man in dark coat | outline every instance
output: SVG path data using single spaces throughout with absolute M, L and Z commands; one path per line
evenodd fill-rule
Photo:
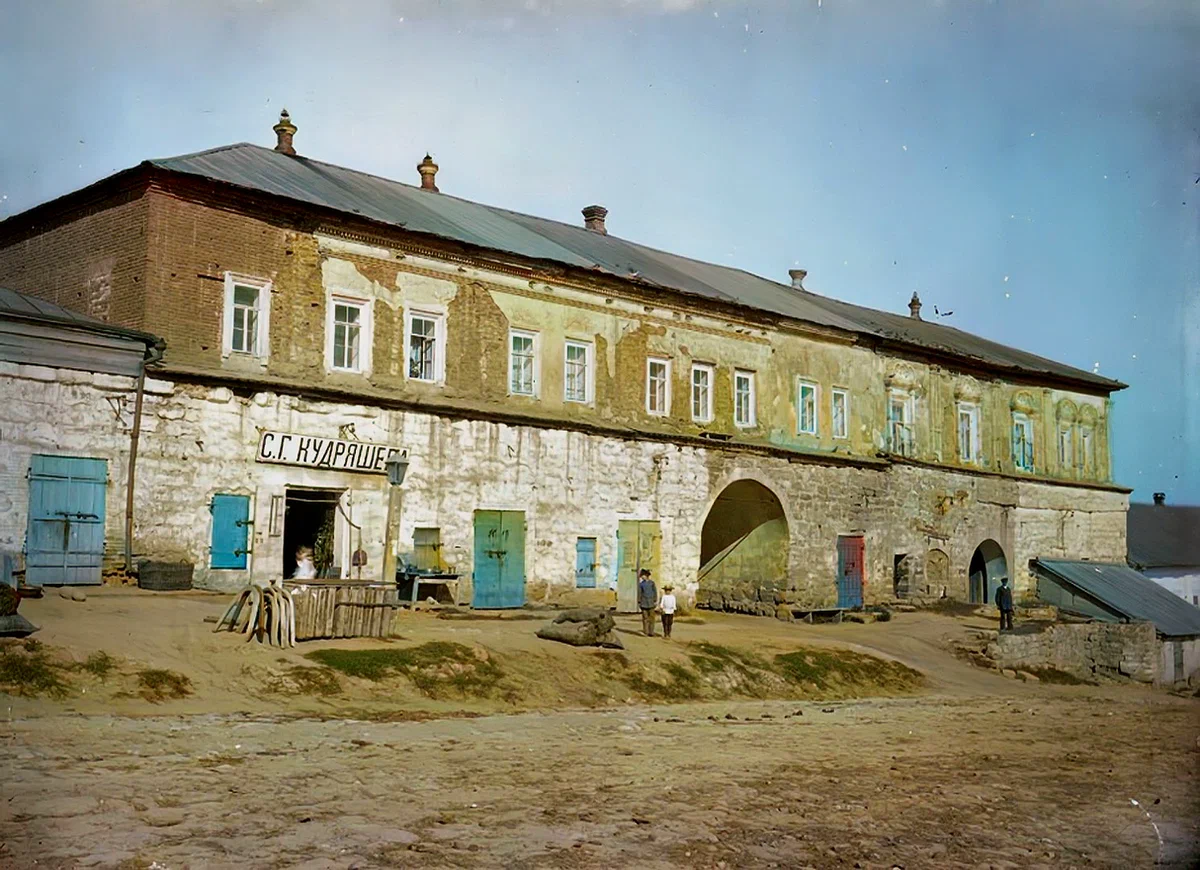
M 638 596 L 638 605 L 641 612 L 644 634 L 649 637 L 654 637 L 655 612 L 658 602 L 658 593 L 656 585 L 651 579 L 651 572 L 644 568 L 639 571 Z
M 995 591 L 995 603 L 1000 612 L 1000 630 L 1012 630 L 1013 604 L 1012 593 L 1008 586 L 1008 578 L 1004 577 L 1000 580 L 1001 585 Z

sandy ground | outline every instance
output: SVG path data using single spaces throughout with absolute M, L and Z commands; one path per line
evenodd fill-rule
M 914 613 L 872 626 L 791 626 L 764 619 L 717 617 L 700 626 L 681 625 L 676 643 L 624 635 L 631 659 L 670 655 L 689 635 L 770 650 L 805 644 L 852 644 L 900 659 L 930 675 L 928 691 L 916 697 L 841 701 L 736 701 L 654 707 L 624 704 L 604 709 L 557 710 L 554 696 L 535 697 L 541 712 L 387 722 L 387 701 L 364 687 L 348 687 L 349 702 L 369 712 L 352 720 L 310 698 L 257 697 L 236 676 L 290 657 L 212 633 L 201 617 L 221 610 L 222 599 L 113 593 L 76 603 L 55 598 L 22 603 L 22 613 L 45 628 L 37 637 L 81 656 L 98 649 L 190 675 L 195 695 L 157 706 L 94 691 L 59 702 L 4 697 L 0 728 L 0 867 L 724 867 L 1192 867 L 1200 857 L 1200 703 L 1134 687 L 1064 687 L 1018 683 L 971 667 L 947 654 L 946 643 L 966 631 L 962 621 Z M 419 613 L 401 621 L 406 640 L 453 639 L 537 657 L 541 667 L 569 667 L 580 651 L 529 639 L 536 622 L 444 622 Z

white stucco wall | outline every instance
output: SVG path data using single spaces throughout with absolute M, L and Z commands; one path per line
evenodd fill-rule
M 539 601 L 573 588 L 576 538 L 596 537 L 598 586 L 614 583 L 617 523 L 624 519 L 658 519 L 662 532 L 662 579 L 693 592 L 703 523 L 709 507 L 728 483 L 751 477 L 776 492 L 785 509 L 789 532 L 789 596 L 816 606 L 836 602 L 836 536 L 861 533 L 866 537 L 866 600 L 890 598 L 894 555 L 914 554 L 913 592 L 925 595 L 924 563 L 930 548 L 950 556 L 949 594 L 965 597 L 967 570 L 974 548 L 990 537 L 1003 547 L 1018 596 L 1032 585 L 1025 566 L 1037 555 L 1117 561 L 1124 559 L 1126 496 L 1117 492 L 971 475 L 908 464 L 881 469 L 817 465 L 749 452 L 703 448 L 482 421 L 458 420 L 360 405 L 314 401 L 267 392 L 239 395 L 224 387 L 170 383 L 150 378 L 136 475 L 135 554 L 195 561 L 197 585 L 228 589 L 283 570 L 283 537 L 270 535 L 270 499 L 294 486 L 344 488 L 343 508 L 361 529 L 361 544 L 370 559 L 364 576 L 374 576 L 381 567 L 387 492 L 384 477 L 255 462 L 259 433 L 265 429 L 331 438 L 352 424 L 354 439 L 409 448 L 412 462 L 403 492 L 399 539 L 401 551 L 410 551 L 415 527 L 440 528 L 443 558 L 469 578 L 472 568 L 473 512 L 481 508 L 525 511 L 527 600 Z M 9 365 L 0 381 L 0 548 L 20 550 L 27 520 L 29 456 L 35 451 L 109 459 L 107 549 L 114 557 L 122 551 L 125 478 L 133 399 L 132 380 Z M 247 571 L 210 570 L 211 500 L 216 493 L 251 496 L 255 538 Z M 353 533 L 339 561 L 359 542 Z

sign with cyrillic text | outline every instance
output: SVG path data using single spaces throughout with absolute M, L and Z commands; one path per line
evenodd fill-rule
M 393 446 L 337 439 L 332 439 L 272 431 L 261 432 L 256 460 L 260 462 L 300 466 L 368 474 L 386 474 L 386 462 L 393 455 L 407 456 L 407 451 Z

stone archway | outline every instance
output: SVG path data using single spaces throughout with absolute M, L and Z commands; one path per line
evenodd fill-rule
M 1006 556 L 1001 546 L 995 540 L 987 539 L 980 544 L 973 553 L 969 567 L 969 583 L 968 596 L 971 603 L 985 604 L 994 601 L 994 591 L 1000 584 L 1001 579 L 1009 576 Z
M 753 479 L 741 479 L 726 486 L 710 507 L 702 527 L 698 577 L 700 590 L 698 602 L 721 609 L 774 611 L 774 592 L 787 589 L 790 532 L 782 502 L 769 488 Z

